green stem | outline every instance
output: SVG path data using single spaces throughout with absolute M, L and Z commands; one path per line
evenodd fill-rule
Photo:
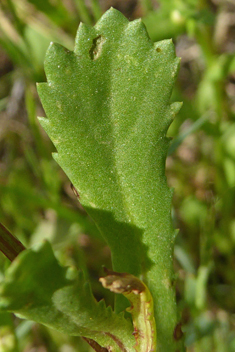
M 92 24 L 92 20 L 89 11 L 86 6 L 83 0 L 75 0 L 75 4 L 77 8 L 78 12 L 82 22 L 86 23 L 91 25 Z
M 95 0 L 92 0 L 91 3 L 91 7 L 93 15 L 95 19 L 95 21 L 98 21 L 102 15 L 102 10 L 100 6 L 99 1 Z
M 148 14 L 151 11 L 153 11 L 153 6 L 151 0 L 142 0 L 140 1 L 144 14 L 144 16 Z

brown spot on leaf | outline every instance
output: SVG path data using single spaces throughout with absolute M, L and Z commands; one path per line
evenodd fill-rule
M 127 273 L 120 273 L 109 270 L 105 267 L 104 269 L 107 275 L 106 277 L 102 277 L 98 280 L 102 283 L 103 287 L 108 289 L 113 292 L 118 293 L 123 293 L 132 292 L 136 294 L 138 294 L 144 291 L 145 290 L 145 286 L 143 284 L 139 279 L 132 275 Z

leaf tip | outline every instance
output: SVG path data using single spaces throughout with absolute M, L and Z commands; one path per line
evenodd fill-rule
M 112 7 L 110 7 L 109 10 L 107 10 L 96 24 L 95 27 L 96 29 L 105 28 L 105 27 L 108 28 L 108 26 L 116 29 L 118 23 L 119 27 L 121 24 L 125 25 L 129 23 L 128 19 L 119 11 L 116 9 Z
M 72 281 L 76 279 L 78 275 L 78 272 L 75 266 L 69 266 L 67 270 L 65 276 L 67 280 Z
M 50 79 L 51 75 L 53 77 L 57 71 L 58 65 L 58 63 L 62 62 L 68 58 L 68 54 L 72 54 L 74 52 L 57 43 L 53 42 L 51 42 L 47 50 L 44 63 L 45 71 L 48 80 L 50 83 Z
M 171 113 L 173 116 L 174 118 L 177 113 L 178 115 L 178 113 L 182 107 L 183 103 L 184 102 L 174 102 L 170 104 L 170 107 Z
M 58 152 L 54 152 L 53 151 L 52 156 L 57 163 L 59 164 L 60 160 L 60 156 L 59 156 Z
M 129 33 L 135 36 L 138 35 L 147 40 L 152 42 L 150 38 L 147 30 L 146 27 L 141 18 L 129 22 L 127 27 L 127 31 L 128 35 Z
M 43 129 L 48 133 L 50 125 L 50 120 L 46 117 L 37 117 L 38 120 Z

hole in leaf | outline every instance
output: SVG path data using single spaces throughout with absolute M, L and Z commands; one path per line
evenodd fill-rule
M 105 38 L 100 35 L 93 39 L 93 42 L 91 47 L 89 51 L 90 58 L 93 60 L 95 60 L 100 56 L 101 52 L 102 46 L 105 40 Z

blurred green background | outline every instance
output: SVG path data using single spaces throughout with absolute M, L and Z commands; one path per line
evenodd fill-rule
M 175 227 L 180 228 L 175 247 L 175 267 L 177 274 L 177 300 L 182 313 L 182 320 L 188 352 L 235 352 L 235 38 L 235 0 L 75 0 L 1 0 L 0 6 L 0 193 L 0 221 L 28 247 L 46 238 L 52 243 L 57 257 L 63 265 L 73 265 L 84 270 L 86 275 L 90 279 L 95 296 L 99 299 L 104 296 L 108 303 L 112 304 L 112 297 L 98 284 L 98 278 L 102 273 L 102 265 L 110 267 L 110 252 L 91 221 L 79 204 L 71 189 L 69 180 L 51 157 L 54 147 L 38 123 L 37 116 L 45 116 L 36 92 L 36 82 L 45 81 L 43 62 L 46 49 L 51 41 L 57 42 L 72 50 L 76 31 L 80 21 L 93 25 L 110 6 L 117 8 L 130 20 L 142 17 L 153 42 L 172 37 L 176 47 L 176 54 L 182 58 L 181 67 L 172 100 L 185 102 L 167 134 L 172 138 L 167 164 L 168 184 L 175 189 L 172 214 Z M 0 352 L 65 352 L 90 351 L 90 347 L 79 338 L 68 337 L 34 323 L 21 320 L 10 314 L 1 314 L 0 319 Z M 0 280 L 4 278 L 4 273 L 10 262 L 0 253 Z

